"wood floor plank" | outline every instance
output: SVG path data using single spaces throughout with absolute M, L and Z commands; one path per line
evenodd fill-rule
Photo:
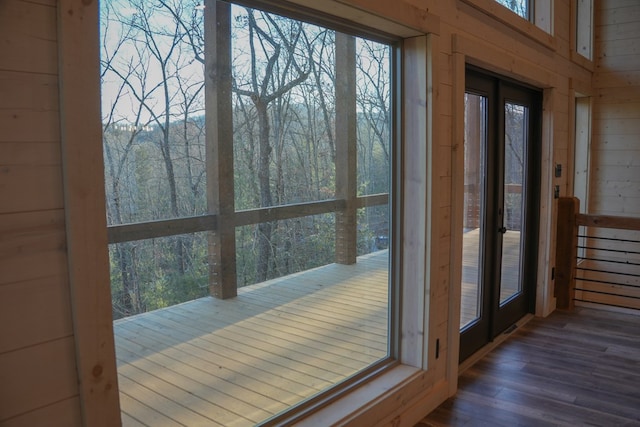
M 590 308 L 579 307 L 572 312 L 557 311 L 545 319 L 535 318 L 512 334 L 510 338 L 459 376 L 459 392 L 420 422 L 416 426 L 475 426 L 479 425 L 536 426 L 640 426 L 640 366 L 638 358 L 640 338 L 640 315 L 607 312 Z

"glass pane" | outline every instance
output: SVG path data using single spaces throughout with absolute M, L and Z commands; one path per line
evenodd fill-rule
M 504 214 L 503 225 L 507 230 L 503 233 L 502 252 L 502 260 L 500 290 L 500 304 L 504 302 L 521 291 L 521 252 L 522 248 L 521 235 L 523 228 L 523 185 L 525 181 L 525 164 L 527 140 L 528 116 L 528 108 L 508 102 L 505 105 L 504 198 L 503 209 Z
M 190 301 L 208 295 L 207 233 L 193 233 L 167 237 L 118 243 L 109 245 L 111 273 L 111 289 L 114 320 Z
M 253 9 L 232 5 L 232 51 L 235 193 L 236 210 L 276 206 L 336 198 L 335 185 L 336 178 L 335 164 L 337 139 L 335 126 L 336 116 L 336 87 L 335 70 L 336 32 L 325 28 Z
M 335 259 L 335 214 L 325 214 L 282 220 L 275 222 L 236 227 L 236 254 L 238 287 L 251 285 L 306 270 L 333 263 Z M 269 257 L 265 259 L 263 253 L 269 253 Z M 267 250 L 263 250 L 262 245 L 266 245 Z
M 357 165 L 358 171 L 358 195 L 367 195 L 387 192 L 389 187 L 390 129 L 390 105 L 390 46 L 358 38 L 356 46 L 357 51 L 356 62 L 357 99 L 358 123 L 357 133 L 358 149 Z
M 160 235 L 183 232 L 196 222 L 148 222 L 207 214 L 207 198 L 220 193 L 214 182 L 233 183 L 235 208 L 228 215 L 232 239 L 219 239 L 218 230 L 110 244 L 115 335 L 123 419 L 150 425 L 257 425 L 341 383 L 389 355 L 389 263 L 390 243 L 389 222 L 391 135 L 391 47 L 260 10 L 217 2 L 165 1 L 113 0 L 101 2 L 102 63 L 105 172 L 109 225 L 138 222 L 134 228 L 149 227 Z M 228 123 L 217 123 L 233 131 L 233 151 L 227 160 L 234 170 L 212 180 L 206 174 L 217 171 L 205 153 L 212 153 L 217 138 L 205 138 L 205 115 L 230 105 Z M 214 64 L 233 76 L 231 92 L 220 91 L 204 100 L 205 44 L 231 41 L 231 61 L 220 59 Z M 216 7 L 216 18 L 231 24 L 215 26 L 205 35 L 203 18 L 210 7 Z M 238 294 L 223 300 L 212 296 L 222 285 Z M 126 240 L 131 228 L 124 228 L 117 238 Z
M 173 20 L 169 7 L 158 7 L 148 2 L 123 0 L 101 1 L 101 60 L 103 141 L 108 225 L 112 225 L 201 215 L 206 213 L 204 89 L 204 64 L 189 54 L 193 49 L 184 37 L 165 31 L 165 25 Z M 196 20 L 201 16 L 179 9 L 177 17 L 191 25 L 191 19 Z
M 461 329 L 472 323 L 481 316 L 481 297 L 482 293 L 481 282 L 482 273 L 481 266 L 481 253 L 483 234 L 483 222 L 482 213 L 484 209 L 484 149 L 486 145 L 487 131 L 486 127 L 487 113 L 487 97 L 466 93 L 465 98 L 465 129 L 464 152 L 465 173 L 464 182 L 464 201 L 462 295 L 460 325 Z
M 576 0 L 576 52 L 588 59 L 592 59 L 593 29 L 593 0 Z
M 499 3 L 511 10 L 515 13 L 522 17 L 526 19 L 530 18 L 529 12 L 530 8 L 529 6 L 530 0 L 495 0 Z
M 357 232 L 358 246 L 357 255 L 363 255 L 388 249 L 390 244 L 389 225 L 389 204 L 374 206 L 358 209 L 358 227 Z

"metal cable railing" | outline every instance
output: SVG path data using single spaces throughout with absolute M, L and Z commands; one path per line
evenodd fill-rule
M 640 218 L 579 214 L 579 200 L 575 198 L 560 198 L 558 205 L 558 218 L 555 285 L 555 293 L 558 308 L 572 308 L 575 303 L 597 304 L 636 310 L 640 310 Z
M 576 246 L 578 255 L 576 258 L 574 296 L 574 301 L 609 305 L 625 308 L 640 309 L 640 240 L 621 238 L 595 236 L 587 234 L 577 234 L 578 241 L 586 242 Z

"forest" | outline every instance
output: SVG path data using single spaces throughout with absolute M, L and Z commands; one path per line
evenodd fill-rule
M 107 221 L 110 228 L 128 224 L 152 225 L 158 221 L 197 218 L 212 213 L 210 177 L 212 144 L 232 143 L 232 173 L 225 177 L 233 191 L 233 212 L 344 199 L 342 140 L 351 140 L 355 151 L 354 190 L 358 197 L 389 193 L 392 138 L 392 46 L 262 11 L 231 5 L 228 35 L 231 45 L 231 95 L 230 141 L 216 141 L 207 132 L 207 119 L 217 108 L 205 102 L 208 45 L 216 29 L 205 27 L 205 6 L 194 0 L 108 0 L 101 2 L 101 63 L 103 136 Z M 209 295 L 211 232 L 202 231 L 145 238 L 121 238 L 109 246 L 114 320 Z M 291 217 L 235 227 L 236 286 L 241 287 L 335 262 L 338 212 Z M 387 203 L 357 208 L 357 255 L 389 248 L 389 211 Z M 348 105 L 355 117 L 354 136 L 341 129 L 341 105 Z

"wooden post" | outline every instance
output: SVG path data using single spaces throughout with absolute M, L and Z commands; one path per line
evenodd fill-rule
M 563 197 L 558 200 L 558 211 L 556 241 L 555 284 L 554 295 L 557 299 L 556 304 L 557 308 L 573 310 L 574 304 L 575 271 L 577 254 L 577 241 L 578 227 L 576 221 L 576 216 L 579 212 L 579 199 L 572 197 Z
M 216 215 L 216 226 L 209 236 L 209 269 L 210 273 L 209 284 L 211 296 L 223 299 L 230 298 L 237 295 L 235 231 L 234 215 L 233 148 L 232 112 L 231 40 L 230 9 L 229 3 L 207 0 L 205 10 L 205 86 L 206 122 L 206 145 L 207 199 L 209 212 Z
M 103 153 L 100 113 L 100 96 L 98 36 L 99 14 L 97 2 L 63 0 L 58 3 L 58 56 L 59 60 L 62 155 L 64 178 L 68 269 L 73 320 L 79 392 L 83 426 L 119 426 L 121 422 L 113 329 L 109 273 L 109 262 L 105 211 Z M 52 425 L 58 420 L 50 419 Z
M 355 44 L 355 37 L 336 32 L 336 57 L 335 61 L 336 73 L 336 157 L 335 161 L 336 173 L 336 198 L 345 200 L 345 206 L 343 210 L 336 212 L 336 262 L 342 264 L 355 264 L 357 254 L 357 215 L 356 208 L 357 186 L 357 138 Z

